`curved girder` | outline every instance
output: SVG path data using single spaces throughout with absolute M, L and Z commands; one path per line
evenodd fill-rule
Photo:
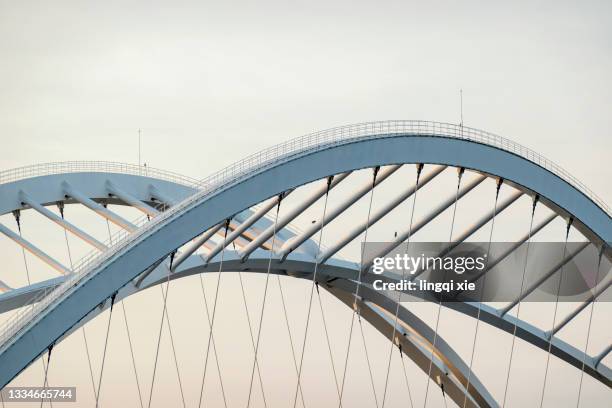
M 431 379 L 444 387 L 445 393 L 459 405 L 463 403 L 466 392 L 469 367 L 439 334 L 436 338 L 435 348 L 433 347 L 434 331 L 423 321 L 404 307 L 400 305 L 394 343 L 425 373 L 429 373 Z M 382 334 L 390 339 L 395 324 L 394 315 L 397 305 L 396 301 L 369 287 L 362 287 L 361 297 L 357 304 L 360 309 L 360 315 Z M 320 271 L 319 285 L 352 309 L 356 305 L 353 301 L 356 283 L 350 280 L 338 279 L 339 275 L 346 276 L 347 270 L 357 273 L 350 262 L 338 261 L 344 267 L 334 266 Z M 239 253 L 232 250 L 225 250 L 223 274 L 238 271 L 253 273 L 266 273 L 269 256 L 268 251 L 258 250 L 244 263 L 240 261 Z M 282 264 L 276 262 L 269 273 L 311 280 L 314 266 L 313 259 L 307 255 L 298 252 L 290 254 Z M 163 262 L 143 280 L 139 287 L 134 283 L 125 286 L 117 292 L 115 302 L 119 302 L 127 297 L 166 282 L 169 271 L 167 262 Z M 200 255 L 193 255 L 183 263 L 183 267 L 171 273 L 171 280 L 178 279 L 202 273 L 215 273 L 219 271 L 220 258 L 206 264 Z M 498 406 L 494 399 L 473 372 L 470 377 L 470 388 L 467 394 L 466 407 L 494 407 Z M 89 313 L 59 339 L 58 342 L 109 308 L 111 303 L 107 301 Z M 428 371 L 431 360 L 432 370 Z
M 109 182 L 129 192 L 133 196 L 150 205 L 157 205 L 161 200 L 154 196 L 156 192 L 163 196 L 171 197 L 178 202 L 194 194 L 197 190 L 192 187 L 141 175 L 92 172 L 53 174 L 24 179 L 0 185 L 0 215 L 7 214 L 13 211 L 29 208 L 27 204 L 23 202 L 21 192 L 26 193 L 32 200 L 43 205 L 54 205 L 59 202 L 63 202 L 67 204 L 75 203 L 74 199 L 67 197 L 64 187 L 64 182 L 85 196 L 97 202 L 111 204 L 126 205 L 126 203 L 112 194 L 109 188 Z
M 584 372 L 612 388 L 612 370 L 563 340 L 555 337 L 551 341 L 548 333 L 509 314 L 502 315 L 498 310 L 485 304 L 480 304 L 480 320 L 512 335 L 516 324 L 516 336 L 548 353 L 550 341 L 550 353 L 579 369 L 584 368 Z M 346 288 L 346 285 L 354 285 L 359 275 L 359 265 L 348 261 L 334 260 L 317 267 L 318 280 L 326 283 L 326 287 L 335 287 Z M 283 262 L 273 259 L 270 269 L 271 273 L 293 276 L 311 280 L 315 262 L 312 257 L 304 254 L 292 254 Z M 258 250 L 247 262 L 241 263 L 239 254 L 234 251 L 226 251 L 224 258 L 224 271 L 267 272 L 269 257 L 268 251 Z M 192 258 L 171 275 L 171 280 L 199 273 L 219 272 L 219 259 L 207 264 L 203 263 L 198 256 Z M 377 304 L 382 304 L 381 292 L 372 289 L 373 280 L 381 279 L 387 282 L 394 282 L 391 278 L 381 275 L 362 274 L 362 288 L 359 293 L 368 293 L 362 296 L 368 300 L 375 299 Z M 474 318 L 478 315 L 479 304 L 475 302 L 442 302 L 443 306 Z M 143 288 L 161 284 L 166 280 L 167 275 L 162 268 L 151 273 L 142 284 Z M 391 302 L 397 297 L 398 293 L 386 293 Z M 403 301 L 410 301 L 411 297 L 409 292 L 404 292 Z M 433 302 L 438 302 L 438 298 L 429 298 Z
M 574 218 L 574 225 L 595 242 L 609 242 L 612 235 L 610 216 L 587 196 L 571 184 L 550 171 L 522 157 L 494 147 L 472 141 L 455 139 L 432 134 L 428 136 L 404 134 L 384 136 L 374 134 L 309 148 L 253 167 L 191 198 L 135 233 L 124 243 L 103 256 L 87 273 L 85 277 L 56 297 L 52 303 L 22 325 L 9 338 L 5 338 L 0 350 L 0 364 L 4 368 L 0 375 L 0 384 L 4 385 L 51 344 L 58 339 L 90 311 L 157 261 L 216 223 L 255 204 L 289 189 L 332 175 L 362 168 L 405 163 L 436 163 L 473 169 L 502 178 L 529 192 L 537 192 L 546 203 L 563 214 Z
M 501 316 L 499 311 L 484 304 L 480 304 L 480 320 L 512 335 L 516 324 L 516 336 L 547 352 L 550 339 L 547 333 L 508 314 Z M 553 338 L 550 347 L 551 354 L 580 369 L 584 368 L 585 372 L 608 386 L 612 386 L 612 371 L 606 366 L 597 362 L 595 358 L 588 356 L 584 352 L 557 338 Z M 358 264 L 335 259 L 318 267 L 319 280 L 325 288 L 338 288 L 346 291 L 347 285 L 353 285 L 358 276 Z M 274 258 L 269 273 L 311 279 L 314 268 L 314 256 L 304 253 L 296 252 L 289 255 L 285 261 L 281 262 Z M 241 271 L 245 272 L 266 273 L 268 269 L 269 255 L 268 251 L 258 249 L 246 262 L 242 262 L 238 252 L 229 249 L 224 252 L 224 272 Z M 219 271 L 220 255 L 209 262 L 204 262 L 200 255 L 192 255 L 176 270 L 170 276 L 171 280 L 178 279 L 200 273 L 215 273 Z M 145 289 L 164 283 L 168 277 L 168 269 L 166 263 L 162 263 L 151 272 L 138 286 L 133 282 L 123 287 L 116 296 L 119 300 Z M 384 300 L 381 293 L 371 289 L 371 285 L 374 279 L 382 279 L 392 283 L 390 278 L 379 275 L 374 276 L 367 274 L 362 277 L 363 285 L 361 291 L 363 298 L 380 306 L 393 301 L 393 294 L 388 293 Z M 12 302 L 17 304 L 29 298 L 47 286 L 59 285 L 66 277 L 59 277 L 36 285 L 31 292 L 16 289 L 13 293 L 0 296 L 1 304 Z M 443 302 L 443 306 L 475 318 L 479 307 L 477 303 L 454 302 Z M 95 308 L 85 319 L 71 329 L 67 334 L 102 312 L 105 308 Z M 410 293 L 404 293 L 404 301 L 410 301 Z M 410 317 L 403 321 L 412 321 Z M 444 357 L 448 354 L 445 348 Z M 438 300 L 432 298 L 433 303 Z

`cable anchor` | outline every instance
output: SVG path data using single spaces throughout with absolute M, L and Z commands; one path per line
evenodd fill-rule
M 21 233 L 20 213 L 20 210 L 15 210 L 11 212 L 13 214 L 17 224 L 19 232 Z

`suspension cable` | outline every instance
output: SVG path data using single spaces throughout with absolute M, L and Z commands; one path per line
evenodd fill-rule
M 183 389 L 180 373 L 176 351 L 172 330 L 170 321 L 168 308 L 166 306 L 166 311 L 164 315 L 165 317 L 168 328 L 169 337 L 171 345 L 171 349 L 173 354 L 174 363 L 178 381 L 183 407 L 186 408 L 186 406 Z M 162 296 L 164 295 L 164 288 L 160 285 Z M 168 290 L 166 287 L 166 291 Z
M 97 400 L 97 393 L 93 371 L 87 338 L 86 333 L 85 324 L 81 328 L 85 349 L 88 365 L 91 383 L 94 396 Z M 67 228 L 64 226 L 63 228 L 67 252 L 71 270 L 74 270 L 70 246 L 68 237 L 67 232 Z M 64 206 L 64 202 L 58 202 L 57 205 L 61 218 L 65 220 Z
M 51 355 L 54 345 L 52 344 L 48 347 L 47 352 L 47 362 L 45 366 L 44 367 L 44 373 L 43 388 L 47 387 L 48 383 L 48 372 L 50 361 Z M 41 397 L 40 406 L 42 408 L 43 404 L 44 398 Z M 44 356 L 43 359 L 44 361 Z
M 434 335 L 431 352 L 428 371 L 425 395 L 423 407 L 426 408 L 431 373 L 433 365 L 434 352 L 435 350 L 438 334 L 438 333 L 443 295 L 441 295 L 440 300 L 438 304 L 436 321 Z M 459 169 L 458 177 L 455 200 L 454 202 L 451 223 L 451 227 L 449 237 L 449 244 L 452 242 L 457 206 L 459 195 L 459 191 L 462 179 L 465 170 L 463 167 Z M 443 387 L 441 382 L 441 388 L 445 403 L 446 405 L 446 398 Z M 447 274 L 445 270 L 444 280 L 445 282 Z
M 390 339 L 390 344 L 386 375 L 383 395 L 382 399 L 381 408 L 385 406 L 388 383 L 390 372 L 391 363 L 394 341 L 397 329 L 399 312 L 403 291 L 399 291 L 399 297 L 395 311 L 394 322 L 392 332 Z M 414 192 L 413 203 L 411 211 L 407 241 L 406 248 L 406 253 L 409 253 L 409 248 L 412 231 L 417 195 L 419 187 L 419 181 L 423 166 L 422 164 L 418 164 L 417 167 L 416 182 Z M 402 280 L 405 280 L 405 270 L 402 268 Z
M 284 297 L 284 293 L 279 275 L 276 275 L 281 299 L 282 307 L 288 334 L 288 337 L 290 345 L 294 367 L 297 376 L 299 373 L 297 360 L 293 343 L 293 338 L 291 332 L 286 305 Z M 305 403 L 304 399 L 301 384 L 299 388 L 300 399 L 302 403 L 302 407 L 305 407 Z
M 339 385 L 332 352 L 330 339 L 325 316 L 319 291 L 319 287 L 318 282 L 316 287 L 317 291 L 317 296 L 318 302 L 323 324 L 326 339 L 330 360 L 338 397 L 340 400 L 340 389 Z
M 276 240 L 277 226 L 280 208 L 280 207 L 284 194 L 280 193 L 276 209 L 275 221 L 274 222 L 271 247 L 269 253 L 268 265 L 265 279 L 264 290 L 257 334 L 255 346 L 254 359 L 252 367 L 247 402 L 247 408 L 249 408 L 251 399 L 254 375 L 255 368 L 258 361 L 258 353 L 264 314 L 271 266 Z
M 401 343 L 398 344 L 398 349 L 403 369 L 404 379 L 405 377 L 405 382 L 407 387 L 410 405 L 411 408 L 414 408 L 408 377 L 407 375 L 405 362 L 403 357 L 403 353 Z
M 30 276 L 26 253 L 24 248 L 22 245 L 21 248 L 25 269 L 27 281 L 29 287 L 31 285 L 31 281 Z M 20 210 L 14 210 L 13 213 L 18 228 L 19 236 L 22 237 L 21 220 L 21 214 Z M 42 365 L 42 369 L 45 377 L 45 387 L 47 379 L 46 381 L 47 362 L 46 364 L 43 357 L 41 360 Z M 51 408 L 54 404 L 49 400 Z M 42 407 L 42 400 L 41 405 Z
M 208 339 L 201 385 L 198 407 L 201 407 L 208 362 L 210 348 L 212 341 L 213 332 L 219 295 L 219 291 L 222 273 L 223 271 L 223 264 L 226 245 L 223 245 L 220 262 L 215 291 L 215 297 L 213 303 L 213 308 L 210 323 L 210 327 Z M 228 218 L 225 223 L 224 237 L 222 242 L 226 241 L 230 223 L 230 219 Z M 224 389 L 222 385 L 222 391 L 225 405 L 227 406 Z M 222 384 L 220 370 L 219 372 L 219 377 Z M 215 353 L 217 363 L 218 365 L 218 357 Z
M 167 298 L 169 291 L 170 275 L 175 252 L 172 252 L 170 256 L 170 266 L 168 269 L 166 280 L 166 290 L 165 292 L 162 290 L 163 301 L 162 312 L 158 334 L 157 343 L 152 376 L 150 391 L 149 396 L 148 403 L 147 407 L 150 408 L 151 405 L 157 368 L 157 364 L 158 360 L 162 333 L 165 319 L 167 304 Z
M 313 274 L 309 297 L 309 300 L 306 318 L 304 336 L 301 349 L 299 365 L 298 366 L 297 381 L 293 405 L 294 408 L 296 407 L 298 392 L 299 392 L 300 382 L 302 370 L 309 325 L 316 279 L 318 270 L 320 250 L 323 237 L 324 227 L 330 187 L 334 176 L 330 176 L 327 180 L 327 185 L 324 202 L 323 211 L 321 222 L 321 227 L 318 241 Z
M 540 404 L 540 408 L 542 408 L 545 394 L 547 380 L 549 368 L 552 345 L 552 342 L 554 335 L 552 332 L 555 326 L 558 309 L 559 300 L 561 287 L 563 278 L 565 263 L 563 263 L 560 271 L 555 303 L 554 311 L 553 315 L 551 331 L 548 344 L 544 378 L 541 394 Z M 565 241 L 563 251 L 562 261 L 564 261 L 567 250 L 568 241 L 570 230 L 573 221 L 572 217 L 568 220 L 565 237 Z
M 358 278 L 354 295 L 354 300 L 353 311 L 349 330 L 346 353 L 340 390 L 340 396 L 339 407 L 341 407 L 345 383 L 352 336 L 354 325 L 355 317 L 358 308 L 357 303 L 362 276 L 364 251 L 364 245 L 367 241 L 371 213 L 376 182 L 376 178 L 380 168 L 378 166 L 374 168 L 373 175 L 372 188 L 370 194 L 369 204 L 366 221 L 366 227 L 364 233 L 364 241 L 362 245 L 360 262 L 358 274 Z
M 590 308 L 588 324 L 587 333 L 582 361 L 580 378 L 579 382 L 579 386 L 577 398 L 576 408 L 579 408 L 583 381 L 585 366 L 585 361 L 589 344 L 590 336 L 595 305 L 596 297 L 594 297 Z M 598 263 L 596 280 L 593 286 L 594 290 L 600 279 L 600 274 L 603 254 L 604 254 L 605 243 L 603 243 L 600 249 Z
M 139 400 L 141 408 L 144 408 L 142 395 L 135 357 L 135 355 L 131 338 L 125 305 L 125 301 L 121 299 L 121 303 L 124 320 L 130 351 L 133 369 L 135 377 Z M 112 236 L 108 219 L 106 219 L 107 228 L 109 239 L 109 245 L 112 245 Z M 91 361 L 89 361 L 90 372 L 92 381 L 92 385 L 94 389 L 94 394 L 96 394 L 95 383 L 94 383 L 92 367 L 91 366 Z M 89 350 L 86 339 L 85 334 L 85 328 L 83 325 L 83 333 L 87 354 L 89 360 Z
M 248 312 L 248 306 L 246 298 L 246 293 L 244 287 L 242 276 L 242 272 L 238 270 L 238 274 L 243 302 L 245 313 L 247 320 L 247 324 L 251 341 L 253 352 L 255 351 L 255 342 L 250 316 Z M 264 407 L 267 407 L 267 403 L 265 395 L 263 383 L 260 370 L 259 362 L 258 361 L 256 366 Z M 286 317 L 286 313 L 282 291 L 282 288 L 280 288 L 280 280 L 279 282 L 279 286 L 281 293 L 281 298 L 283 302 L 283 308 L 285 312 L 285 319 Z M 291 333 L 288 326 L 290 340 L 294 361 L 295 364 L 295 355 L 293 351 L 293 344 L 291 340 Z M 296 368 L 297 371 L 297 365 Z
M 127 316 L 124 303 L 124 300 L 122 300 L 121 303 L 124 319 L 130 351 L 133 368 L 138 392 L 140 406 L 143 408 L 144 407 L 143 402 L 139 379 L 136 364 L 134 352 L 130 333 Z
M 215 358 L 216 366 L 220 382 L 221 390 L 224 403 L 224 406 L 227 407 L 227 403 L 220 369 L 219 360 L 217 352 L 214 334 L 210 336 L 211 338 L 213 353 Z M 211 325 L 210 315 L 209 311 L 208 304 L 205 292 L 203 279 L 201 274 L 197 274 L 199 275 L 200 285 L 203 297 L 204 305 L 204 309 L 209 329 L 210 331 Z
M 361 337 L 364 348 L 367 365 L 369 373 L 370 380 L 373 393 L 376 407 L 378 407 L 378 400 L 374 383 L 374 379 L 373 375 L 370 361 L 365 338 L 363 330 L 361 315 L 359 313 L 358 317 L 358 321 L 361 334 Z
M 515 343 L 516 340 L 517 324 L 520 314 L 521 301 L 524 288 L 525 278 L 528 262 L 528 258 L 531 241 L 534 217 L 537 204 L 539 200 L 539 196 L 537 194 L 534 198 L 532 206 L 531 216 L 529 232 L 526 246 L 526 250 L 524 266 L 522 274 L 519 296 L 519 301 L 517 305 L 517 311 L 516 320 L 514 324 L 512 338 L 510 356 L 508 366 L 505 386 L 502 405 L 502 408 L 505 406 L 506 401 L 511 370 Z
M 475 330 L 472 346 L 466 386 L 465 385 L 464 399 L 462 407 L 465 408 L 467 403 L 467 397 L 471 381 L 472 371 L 475 354 L 476 348 L 475 350 L 479 329 L 479 325 L 481 317 L 482 305 L 484 297 L 485 286 L 487 274 L 485 274 L 482 279 L 476 319 Z M 487 251 L 486 254 L 486 263 L 485 268 L 487 267 L 491 248 L 496 216 L 497 216 L 497 207 L 500 190 L 503 183 L 503 179 L 499 178 L 497 182 L 496 189 L 493 213 Z
M 113 308 L 117 291 L 111 297 L 111 301 L 106 333 L 102 359 L 98 384 L 96 398 L 96 408 L 100 407 L 99 406 L 99 399 L 101 392 L 101 388 L 106 355 L 111 323 L 112 317 Z
M 28 285 L 31 285 L 31 281 L 30 277 L 29 268 L 26 255 L 25 250 L 23 246 L 21 246 L 21 249 L 23 257 Z M 20 238 L 21 236 L 22 238 L 22 233 L 20 217 L 20 212 L 21 211 L 17 210 L 13 212 L 17 225 Z

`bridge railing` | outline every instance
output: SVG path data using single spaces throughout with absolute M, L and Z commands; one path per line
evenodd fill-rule
M 299 155 L 326 147 L 374 137 L 388 137 L 408 135 L 418 135 L 436 137 L 445 137 L 468 140 L 489 145 L 516 154 L 529 160 L 552 172 L 578 189 L 610 215 L 609 207 L 584 185 L 559 166 L 530 149 L 502 137 L 483 131 L 453 124 L 423 121 L 385 121 L 364 123 L 338 127 L 302 136 L 258 152 L 215 173 L 198 183 L 199 191 L 152 220 L 124 238 L 115 242 L 105 251 L 98 255 L 84 261 L 64 283 L 44 294 L 39 302 L 17 312 L 0 330 L 0 352 L 9 346 L 19 333 L 42 317 L 49 305 L 87 281 L 105 261 L 159 229 L 164 222 L 175 213 L 181 212 L 203 197 L 212 195 L 252 175 Z
M 67 162 L 60 162 L 44 163 L 5 170 L 0 172 L 0 184 L 4 184 L 35 177 L 57 174 L 90 172 L 113 173 L 135 175 L 154 178 L 179 184 L 194 188 L 199 184 L 198 180 L 176 173 L 151 167 L 125 163 L 102 161 L 69 161 Z
M 611 214 L 609 206 L 583 183 L 557 164 L 538 153 L 518 143 L 495 134 L 469 127 L 449 123 L 414 120 L 391 120 L 387 121 L 368 122 L 336 127 L 308 134 L 271 147 L 251 155 L 203 180 L 202 184 L 214 183 L 221 179 L 238 175 L 245 169 L 249 169 L 258 166 L 264 166 L 270 162 L 275 162 L 284 156 L 290 156 L 308 149 L 317 148 L 322 145 L 340 143 L 367 136 L 379 136 L 386 137 L 404 135 L 408 134 L 413 135 L 440 137 L 468 140 L 492 146 L 512 153 L 522 157 L 552 172 L 579 190 L 609 214 Z

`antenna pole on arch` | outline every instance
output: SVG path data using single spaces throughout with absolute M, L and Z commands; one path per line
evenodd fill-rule
M 463 93 L 461 88 L 460 91 L 460 127 L 463 127 Z
M 141 164 L 141 130 L 139 127 L 138 132 L 138 165 L 140 168 Z

